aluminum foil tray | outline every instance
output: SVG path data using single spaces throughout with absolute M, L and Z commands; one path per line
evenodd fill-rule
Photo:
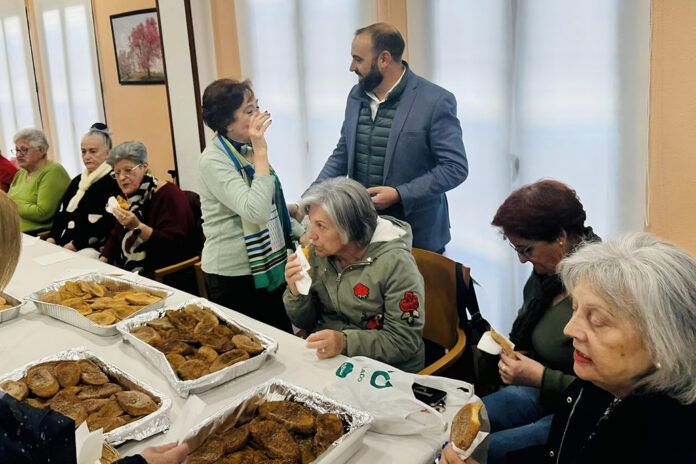
M 374 420 L 371 415 L 318 393 L 286 382 L 279 379 L 271 379 L 265 383 L 244 392 L 234 398 L 230 404 L 209 418 L 194 427 L 183 439 L 188 445 L 191 451 L 197 449 L 208 437 L 217 432 L 226 430 L 236 424 L 237 420 L 255 410 L 258 404 L 266 401 L 289 400 L 301 403 L 316 413 L 335 413 L 347 424 L 348 430 L 341 438 L 337 440 L 323 453 L 317 457 L 314 463 L 322 463 L 341 464 L 345 462 L 361 447 L 364 436 Z
M 0 296 L 4 297 L 8 304 L 12 305 L 9 309 L 0 310 L 0 323 L 16 318 L 19 314 L 20 310 L 24 303 L 24 301 L 17 298 L 5 292 L 0 292 Z
M 110 336 L 117 335 L 116 323 L 109 325 L 98 325 L 72 308 L 57 304 L 43 302 L 39 298 L 52 291 L 57 291 L 65 282 L 82 280 L 98 282 L 109 281 L 128 285 L 134 291 L 146 291 L 163 298 L 150 305 L 145 306 L 129 317 L 162 307 L 167 297 L 173 295 L 172 291 L 161 288 L 148 286 L 139 283 L 98 273 L 91 273 L 55 282 L 47 287 L 28 296 L 26 298 L 34 303 L 39 312 L 100 336 Z
M 156 311 L 151 311 L 122 321 L 117 324 L 117 329 L 123 336 L 124 340 L 129 342 L 162 373 L 180 396 L 185 397 L 192 393 L 200 393 L 260 368 L 270 354 L 276 352 L 279 344 L 274 340 L 236 321 L 228 314 L 207 300 L 200 298 L 195 298 L 172 308 L 162 308 Z M 264 348 L 263 352 L 249 359 L 193 380 L 183 380 L 178 377 L 167 360 L 165 354 L 129 333 L 134 329 L 144 325 L 149 321 L 165 316 L 167 310 L 179 311 L 190 304 L 194 304 L 210 310 L 228 324 L 250 333 L 260 340 Z
M 83 347 L 77 347 L 33 361 L 9 373 L 0 376 L 0 383 L 9 380 L 18 380 L 25 376 L 28 370 L 35 365 L 47 362 L 55 361 L 88 359 L 98 365 L 102 370 L 119 384 L 128 389 L 140 391 L 149 395 L 159 404 L 158 410 L 137 420 L 122 426 L 104 434 L 104 438 L 107 443 L 116 446 L 128 440 L 140 440 L 169 429 L 170 425 L 170 420 L 167 414 L 172 405 L 172 401 L 163 394 L 113 365 L 100 359 L 93 353 Z

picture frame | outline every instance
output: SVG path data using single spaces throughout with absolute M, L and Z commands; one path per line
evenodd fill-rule
M 122 13 L 110 16 L 112 33 L 118 78 L 120 85 L 148 85 L 165 83 L 164 60 L 162 42 L 157 10 L 153 8 Z

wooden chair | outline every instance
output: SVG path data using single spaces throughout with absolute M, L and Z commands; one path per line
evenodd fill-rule
M 209 299 L 209 297 L 202 269 L 202 262 L 200 261 L 194 264 L 194 266 L 198 291 L 199 296 L 206 299 Z
M 470 269 L 442 255 L 421 249 L 414 248 L 412 252 L 425 283 L 425 323 L 423 335 L 424 339 L 444 349 L 444 355 L 432 362 L 418 373 L 422 375 L 433 375 L 441 373 L 454 364 L 463 355 L 466 345 L 466 335 L 459 325 L 457 302 L 456 265 L 462 266 L 465 284 L 470 285 Z

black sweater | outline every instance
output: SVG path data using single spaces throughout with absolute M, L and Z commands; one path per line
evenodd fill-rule
M 89 187 L 76 209 L 70 214 L 66 209 L 68 204 L 78 190 L 81 175 L 77 175 L 70 183 L 64 195 L 54 220 L 50 235 L 58 245 L 63 246 L 71 241 L 77 250 L 89 247 L 99 250 L 104 244 L 115 223 L 115 217 L 105 210 L 106 205 L 109 197 L 119 195 L 121 191 L 115 179 L 108 175 L 103 177 Z
M 565 391 L 562 409 L 556 413 L 551 428 L 547 445 L 528 449 L 508 455 L 509 462 L 520 463 L 547 463 L 570 464 L 590 463 L 594 464 L 613 463 L 696 463 L 696 404 L 684 405 L 667 395 L 656 393 L 633 393 L 618 403 L 604 419 L 600 420 L 614 399 L 611 394 L 590 383 L 578 380 Z

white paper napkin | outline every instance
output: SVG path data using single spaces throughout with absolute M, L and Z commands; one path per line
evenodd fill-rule
M 89 433 L 86 420 L 85 420 L 75 432 L 75 441 L 78 464 L 95 464 L 100 462 L 104 440 L 103 434 L 101 428 Z
M 501 353 L 502 349 L 500 345 L 494 341 L 490 334 L 490 331 L 486 331 L 482 336 L 477 346 L 478 349 L 492 355 L 498 355 Z M 514 350 L 514 345 L 508 338 L 503 336 L 510 344 Z
M 298 245 L 295 252 L 302 267 L 301 273 L 302 277 L 299 281 L 296 282 L 296 287 L 299 293 L 303 295 L 308 295 L 312 282 L 312 280 L 308 273 L 311 268 L 310 264 L 306 258 L 301 245 Z
M 117 199 L 113 196 L 111 196 L 107 201 L 106 207 L 105 208 L 108 213 L 113 214 L 115 208 L 119 207 Z
M 197 395 L 193 394 L 187 398 L 182 408 L 180 413 L 173 422 L 169 430 L 166 434 L 163 444 L 175 441 L 179 444 L 192 428 L 208 416 L 203 414 L 207 404 Z

